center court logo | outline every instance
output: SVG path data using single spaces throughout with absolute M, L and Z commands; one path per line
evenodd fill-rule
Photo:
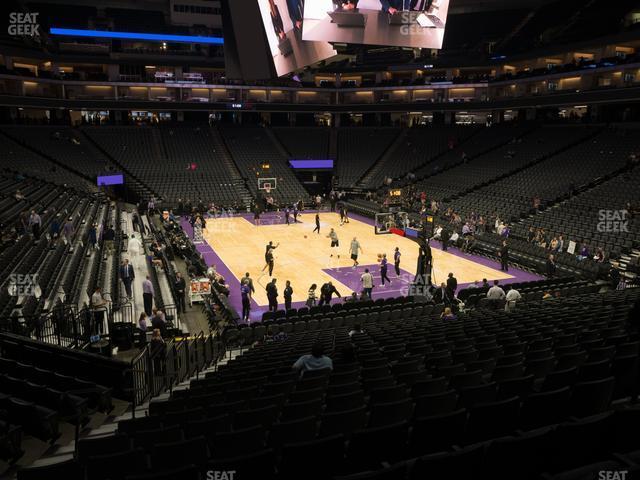
M 19 37 L 32 37 L 34 38 L 39 37 L 39 26 L 38 19 L 39 13 L 37 12 L 28 13 L 20 12 L 11 12 L 9 15 L 9 23 L 7 31 L 10 36 Z
M 597 231 L 603 233 L 625 233 L 629 232 L 628 225 L 628 212 L 626 209 L 616 210 L 609 210 L 601 209 L 598 213 L 598 218 Z

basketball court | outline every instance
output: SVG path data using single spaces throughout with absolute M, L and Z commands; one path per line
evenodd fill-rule
M 330 212 L 320 213 L 321 228 L 319 234 L 313 232 L 315 225 L 315 211 L 308 211 L 298 216 L 298 223 L 286 225 L 283 212 L 273 212 L 261 215 L 261 225 L 255 226 L 252 213 L 233 217 L 209 218 L 203 233 L 204 243 L 197 245 L 208 265 L 215 264 L 218 272 L 223 275 L 231 290 L 230 301 L 240 309 L 239 281 L 247 271 L 253 280 L 256 291 L 252 303 L 252 319 L 258 320 L 268 304 L 265 288 L 270 279 L 265 265 L 264 254 L 269 240 L 276 244 L 273 277 L 277 279 L 280 305 L 284 302 L 282 295 L 286 280 L 292 281 L 294 307 L 302 306 L 306 300 L 309 286 L 315 282 L 319 287 L 330 280 L 344 297 L 361 290 L 360 277 L 367 267 L 375 277 L 374 299 L 405 295 L 415 275 L 419 247 L 413 240 L 394 234 L 376 234 L 372 220 L 352 214 L 349 222 L 341 226 L 339 214 Z M 443 253 L 438 242 L 433 242 L 434 283 L 445 281 L 449 272 L 453 272 L 461 286 L 482 280 L 522 281 L 540 278 L 526 272 L 513 269 L 508 274 L 499 270 L 499 264 L 485 258 L 465 254 L 455 249 Z M 389 262 L 388 275 L 392 282 L 381 287 L 378 254 L 387 254 Z M 363 249 L 359 256 L 359 267 L 353 270 L 348 247 L 353 237 L 357 238 Z M 401 275 L 397 277 L 393 264 L 393 254 L 397 246 L 401 251 Z M 328 236 L 331 227 L 337 232 L 340 244 L 338 248 L 331 248 Z M 188 223 L 183 221 L 183 227 L 190 231 Z

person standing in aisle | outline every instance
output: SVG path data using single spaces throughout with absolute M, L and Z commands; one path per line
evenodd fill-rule
M 266 289 L 267 296 L 269 304 L 268 310 L 275 312 L 277 309 L 278 304 L 277 302 L 278 292 L 276 284 L 276 280 L 274 277 L 271 282 L 267 284 Z
M 284 297 L 285 306 L 285 310 L 290 310 L 292 307 L 292 300 L 293 290 L 291 286 L 291 282 L 287 279 L 285 288 L 283 293 Z
M 241 283 L 242 314 L 242 320 L 249 322 L 250 320 L 250 312 L 251 306 L 250 302 L 251 298 L 251 290 L 248 282 L 246 280 Z

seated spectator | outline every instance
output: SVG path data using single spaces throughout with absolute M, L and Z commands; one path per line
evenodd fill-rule
M 446 321 L 453 320 L 457 320 L 458 318 L 452 311 L 450 307 L 446 307 L 442 313 L 441 315 L 441 319 Z
M 145 312 L 141 313 L 138 322 L 138 326 L 140 334 L 139 336 L 140 340 L 140 346 L 143 347 L 146 345 L 146 334 L 148 327 L 148 318 Z
M 311 354 L 303 355 L 294 363 L 292 367 L 294 370 L 302 372 L 314 370 L 328 369 L 333 370 L 333 363 L 331 359 L 324 354 L 324 349 L 323 345 L 319 343 L 315 343 L 312 347 Z
M 349 296 L 345 297 L 345 303 L 355 303 L 359 301 L 359 300 L 357 292 L 351 292 L 353 293 Z
M 212 284 L 212 286 L 218 293 L 227 296 L 231 293 L 230 292 L 229 285 L 226 284 L 224 278 L 220 277 L 217 281 Z
M 545 291 L 543 294 L 542 299 L 544 300 L 548 299 L 552 299 L 553 297 L 550 291 Z
M 274 342 L 282 342 L 286 340 L 287 340 L 288 336 L 286 332 L 284 332 L 284 328 L 280 325 L 278 333 L 272 336 Z
M 352 337 L 355 335 L 362 334 L 363 332 L 362 328 L 360 324 L 356 324 L 352 327 L 354 328 L 347 334 L 351 337 Z

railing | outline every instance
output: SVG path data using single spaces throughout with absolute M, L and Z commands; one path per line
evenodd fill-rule
M 153 368 L 149 348 L 147 345 L 131 362 L 130 372 L 132 387 L 132 393 L 131 397 L 134 416 L 136 405 L 142 404 L 149 398 L 151 391 L 150 379 L 153 378 Z
M 83 311 L 79 312 L 67 305 L 59 303 L 49 312 L 31 315 L 15 314 L 6 319 L 0 321 L 0 331 L 11 333 L 27 337 L 46 343 L 72 348 L 79 347 L 89 339 L 95 320 L 94 316 Z

